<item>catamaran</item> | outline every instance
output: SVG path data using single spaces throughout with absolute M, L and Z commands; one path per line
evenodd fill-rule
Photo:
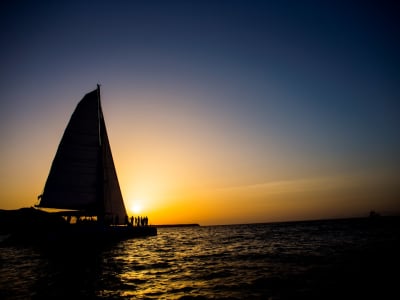
M 18 232 L 24 232 L 26 236 L 31 236 L 29 231 L 35 231 L 34 237 L 40 239 L 70 240 L 79 239 L 113 240 L 141 236 L 157 235 L 157 227 L 149 226 L 135 226 L 129 220 L 125 207 L 115 167 L 108 137 L 100 100 L 100 86 L 97 84 L 97 89 L 86 94 L 78 104 L 70 119 L 60 142 L 42 193 L 38 198 L 39 202 L 35 210 L 57 209 L 45 217 L 43 212 L 35 212 L 27 210 L 24 214 L 34 215 L 34 221 L 23 229 Z

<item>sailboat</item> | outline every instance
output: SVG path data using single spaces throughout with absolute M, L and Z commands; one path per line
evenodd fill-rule
M 44 222 L 44 224 L 49 223 L 50 227 L 42 226 L 34 230 L 44 233 L 41 237 L 57 239 L 89 239 L 103 240 L 127 238 L 139 236 L 157 235 L 157 228 L 146 224 L 139 226 L 134 226 L 133 222 L 129 222 L 120 187 L 114 163 L 107 132 L 100 100 L 100 84 L 96 89 L 86 94 L 78 104 L 70 119 L 60 142 L 42 193 L 38 198 L 39 202 L 36 206 L 35 210 L 56 209 L 51 215 L 61 217 L 55 221 Z

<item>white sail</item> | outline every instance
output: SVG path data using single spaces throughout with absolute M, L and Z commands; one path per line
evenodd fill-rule
M 101 219 L 113 217 L 113 223 L 117 220 L 121 225 L 125 220 L 126 212 L 122 197 L 114 164 L 109 143 L 100 102 L 100 92 L 99 88 L 85 95 L 83 99 L 79 102 L 67 126 L 58 148 L 50 170 L 40 202 L 39 207 L 80 210 L 84 215 L 96 215 Z

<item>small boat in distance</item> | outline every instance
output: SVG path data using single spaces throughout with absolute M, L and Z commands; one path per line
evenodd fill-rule
M 43 226 L 43 217 L 41 217 L 41 226 L 37 227 L 37 219 L 40 214 L 27 210 L 29 214 L 34 216 L 31 229 L 27 228 L 21 228 L 18 233 L 24 232 L 26 238 L 34 230 L 34 239 L 51 240 L 93 240 L 100 241 L 117 240 L 141 236 L 157 235 L 157 228 L 142 222 L 141 226 L 134 226 L 133 222 L 129 222 L 118 180 L 106 128 L 100 100 L 100 86 L 97 84 L 97 89 L 86 94 L 78 104 L 69 121 L 55 155 L 43 192 L 38 198 L 39 202 L 35 207 L 41 211 L 48 209 L 54 209 L 58 211 L 45 213 L 58 217 L 57 221 L 45 222 L 50 228 Z

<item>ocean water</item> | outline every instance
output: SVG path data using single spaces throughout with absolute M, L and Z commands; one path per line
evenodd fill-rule
M 100 248 L 70 245 L 64 249 L 55 249 L 35 247 L 0 246 L 0 299 L 392 299 L 390 295 L 399 293 L 400 218 L 380 218 L 376 219 L 361 219 L 241 225 L 170 228 L 159 228 L 157 236 L 123 241 Z

